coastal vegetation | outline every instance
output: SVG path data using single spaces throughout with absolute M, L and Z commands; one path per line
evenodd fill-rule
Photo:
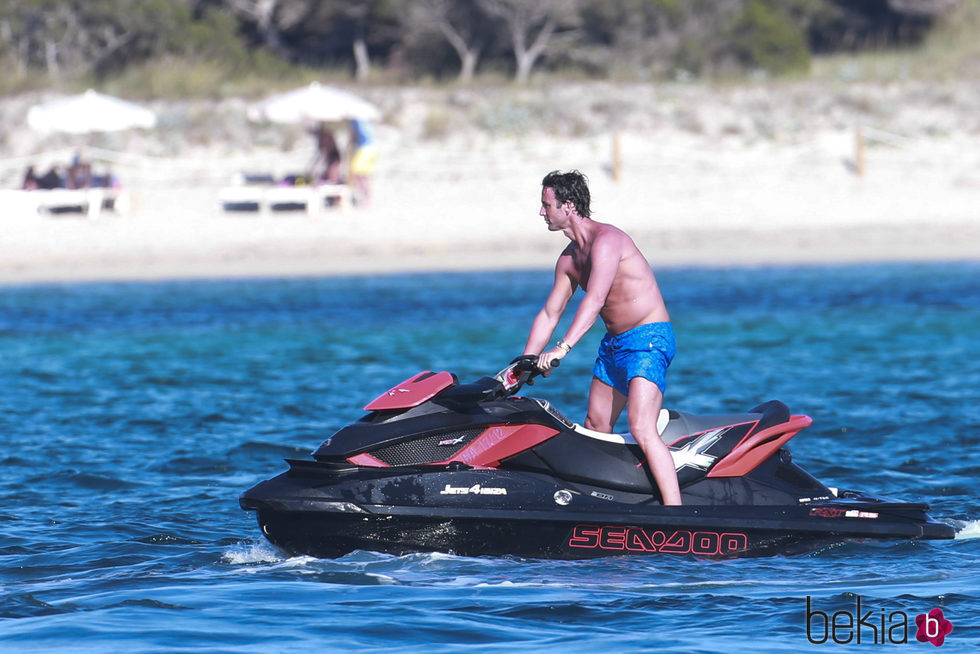
M 0 96 L 47 88 L 75 90 L 93 86 L 144 99 L 252 97 L 315 78 L 331 81 L 391 85 L 467 86 L 534 83 L 535 79 L 606 80 L 629 82 L 754 80 L 813 76 L 906 78 L 959 77 L 979 69 L 980 49 L 974 36 L 980 24 L 980 4 L 972 0 L 647 0 L 320 0 L 0 0 L 0 63 L 6 72 L 0 79 Z

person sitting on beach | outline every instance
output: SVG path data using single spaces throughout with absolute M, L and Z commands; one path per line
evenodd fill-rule
M 60 168 L 56 165 L 52 165 L 50 169 L 42 176 L 37 178 L 37 188 L 47 190 L 61 188 L 65 188 L 66 182 L 61 173 Z
M 540 213 L 551 231 L 561 231 L 571 242 L 557 259 L 554 284 L 543 308 L 534 319 L 523 354 L 538 356 L 538 367 L 547 375 L 557 361 L 565 357 L 601 316 L 607 328 L 595 363 L 589 395 L 586 428 L 611 433 L 624 407 L 628 409 L 629 428 L 645 455 L 665 505 L 681 505 L 681 497 L 672 455 L 658 433 L 657 423 L 662 405 L 666 371 L 677 350 L 668 311 L 651 267 L 628 234 L 617 227 L 592 220 L 587 180 L 582 173 L 553 171 L 543 178 Z M 578 286 L 586 292 L 565 335 L 553 347 L 543 352 Z
M 67 187 L 70 189 L 81 189 L 88 188 L 91 184 L 92 179 L 91 164 L 82 157 L 81 153 L 76 153 L 73 158 L 67 172 Z
M 317 142 L 317 153 L 310 171 L 310 179 L 316 182 L 323 182 L 331 184 L 340 183 L 341 179 L 340 171 L 341 167 L 341 153 L 333 133 L 325 123 L 320 123 L 315 135 Z
M 33 165 L 30 165 L 25 172 L 21 187 L 24 190 L 35 190 L 39 188 L 39 183 Z

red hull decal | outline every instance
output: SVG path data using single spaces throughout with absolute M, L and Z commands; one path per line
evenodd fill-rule
M 416 406 L 430 399 L 443 390 L 454 384 L 455 380 L 451 373 L 445 371 L 436 373 L 427 371 L 406 380 L 387 391 L 363 408 L 367 411 L 406 409 Z
M 533 447 L 557 434 L 557 430 L 539 425 L 491 426 L 449 460 L 458 461 L 474 467 L 496 467 L 501 460 Z
M 347 461 L 355 465 L 367 467 L 390 467 L 389 464 L 382 461 L 367 453 L 363 453 L 348 458 Z
M 705 477 L 733 477 L 744 476 L 753 470 L 763 461 L 769 457 L 804 428 L 812 424 L 812 420 L 809 416 L 801 415 L 794 415 L 786 422 L 763 430 L 745 439 L 732 449 L 730 453 L 716 463 Z

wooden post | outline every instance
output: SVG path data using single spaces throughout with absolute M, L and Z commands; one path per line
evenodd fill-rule
M 620 132 L 616 132 L 613 136 L 612 149 L 612 178 L 617 184 L 621 178 L 622 157 L 621 152 Z
M 862 130 L 859 124 L 855 131 L 855 169 L 857 176 L 863 178 L 865 174 L 865 143 Z

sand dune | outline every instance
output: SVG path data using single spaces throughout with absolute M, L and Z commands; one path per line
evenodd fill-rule
M 314 219 L 301 212 L 230 214 L 220 210 L 217 193 L 237 169 L 266 169 L 276 173 L 304 168 L 313 145 L 300 138 L 290 150 L 254 147 L 236 151 L 221 143 L 187 147 L 175 157 L 123 154 L 115 169 L 125 178 L 133 207 L 125 214 L 104 213 L 96 222 L 77 216 L 36 215 L 4 200 L 4 235 L 0 240 L 0 283 L 114 279 L 302 275 L 550 267 L 565 241 L 561 235 L 548 233 L 538 214 L 541 177 L 551 169 L 579 168 L 590 177 L 595 219 L 619 224 L 633 235 L 654 266 L 980 259 L 980 138 L 975 131 L 903 134 L 869 128 L 864 131 L 863 176 L 856 173 L 855 120 L 812 121 L 788 135 L 764 137 L 722 126 L 693 129 L 673 122 L 619 130 L 619 157 L 614 156 L 614 130 L 595 129 L 584 135 L 491 136 L 471 129 L 429 140 L 405 127 L 403 118 L 379 126 L 381 155 L 371 205 L 344 212 L 330 209 Z

